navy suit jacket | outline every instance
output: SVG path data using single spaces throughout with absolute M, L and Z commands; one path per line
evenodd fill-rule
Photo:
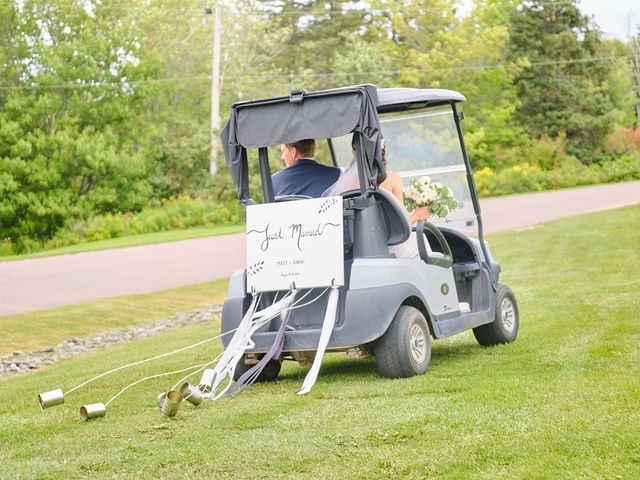
M 302 158 L 297 160 L 294 164 L 272 175 L 272 181 L 275 195 L 305 195 L 316 198 L 321 196 L 323 192 L 337 181 L 341 171 L 337 168 L 319 164 L 312 159 L 306 158 Z

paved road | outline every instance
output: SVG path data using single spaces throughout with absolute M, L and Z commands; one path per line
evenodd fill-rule
M 481 200 L 481 209 L 485 233 L 496 233 L 502 231 L 521 229 L 545 222 L 582 214 L 626 206 L 640 203 L 640 181 L 623 183 L 593 186 L 537 193 L 516 195 L 492 198 Z
M 234 270 L 244 265 L 245 251 L 243 233 L 153 245 L 0 263 L 0 316 L 8 315 L 116 296 L 148 292 L 229 277 Z M 608 209 L 640 202 L 640 182 L 625 183 L 487 199 L 480 202 L 486 233 L 523 228 L 543 222 L 590 212 Z

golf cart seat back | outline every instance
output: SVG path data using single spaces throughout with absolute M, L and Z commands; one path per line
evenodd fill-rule
M 353 258 L 371 258 L 392 256 L 389 252 L 389 246 L 397 245 L 404 242 L 409 238 L 411 230 L 407 216 L 400 204 L 391 193 L 383 189 L 377 189 L 370 197 L 362 198 L 360 190 L 352 190 L 342 193 L 345 203 L 345 224 L 348 232 L 352 232 L 345 237 L 352 243 Z

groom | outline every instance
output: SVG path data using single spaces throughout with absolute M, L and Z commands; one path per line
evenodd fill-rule
M 315 154 L 316 143 L 314 139 L 307 139 L 288 144 L 281 144 L 281 158 L 287 167 L 271 176 L 275 195 L 305 195 L 316 198 L 321 196 L 326 189 L 336 182 L 341 173 L 340 169 L 319 164 L 313 158 Z

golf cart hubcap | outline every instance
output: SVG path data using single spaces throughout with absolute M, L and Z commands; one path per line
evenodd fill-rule
M 418 325 L 414 324 L 411 328 L 410 333 L 410 348 L 411 354 L 414 360 L 417 364 L 421 364 L 425 359 L 427 354 L 427 350 L 426 343 L 427 345 L 426 335 L 425 331 Z
M 516 323 L 516 318 L 515 309 L 513 304 L 511 300 L 507 297 L 502 300 L 501 307 L 501 320 L 504 327 L 507 332 L 511 333 L 515 329 Z

